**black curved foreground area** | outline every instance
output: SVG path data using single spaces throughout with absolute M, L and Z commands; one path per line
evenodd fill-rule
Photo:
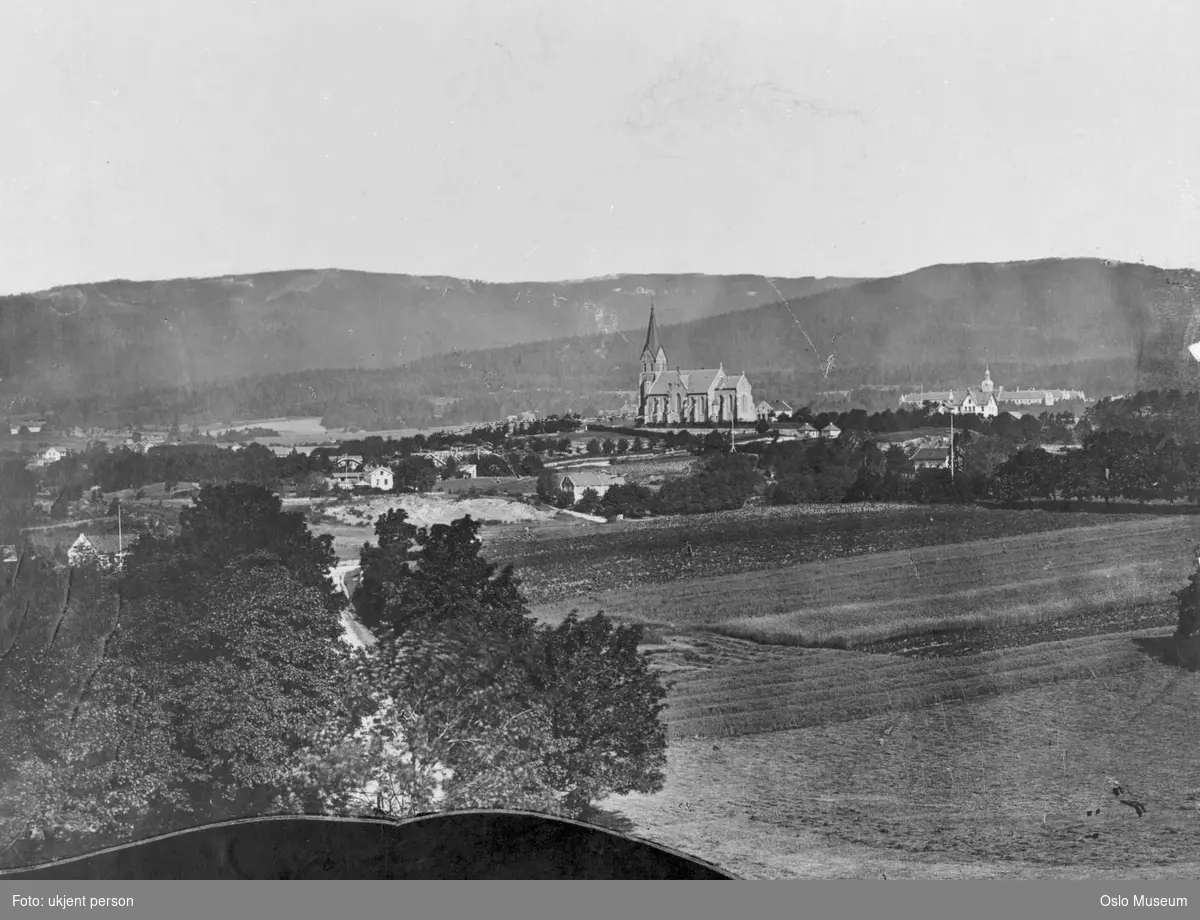
M 37 867 L 0 873 L 0 878 L 63 880 L 301 879 L 318 880 L 518 879 L 535 880 L 588 879 L 734 879 L 714 867 L 666 849 L 585 824 L 526 813 L 482 811 L 430 816 L 398 823 L 361 819 L 344 819 L 297 816 L 254 818 L 196 828 Z

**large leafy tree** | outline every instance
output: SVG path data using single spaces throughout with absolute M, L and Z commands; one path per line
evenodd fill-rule
M 126 587 L 131 594 L 169 594 L 180 599 L 195 595 L 232 560 L 256 554 L 270 554 L 303 585 L 317 591 L 328 609 L 339 610 L 342 602 L 328 575 L 336 560 L 330 535 L 313 536 L 300 512 L 284 512 L 280 498 L 262 486 L 241 482 L 221 485 L 205 485 L 190 507 L 181 511 L 179 536 L 167 538 L 142 538 L 133 546 L 126 564 Z
M 357 731 L 322 741 L 308 761 L 308 785 L 332 790 L 330 802 L 343 809 L 398 814 L 450 806 L 496 805 L 561 809 L 573 813 L 611 791 L 658 788 L 665 740 L 659 716 L 662 693 L 637 650 L 638 633 L 601 618 L 580 623 L 573 618 L 554 632 L 537 626 L 529 615 L 511 566 L 502 569 L 482 556 L 477 523 L 468 517 L 430 528 L 414 528 L 401 512 L 391 512 L 376 523 L 377 545 L 363 547 L 363 583 L 354 596 L 357 611 L 377 633 L 379 643 L 358 653 L 358 697 L 370 703 Z
M 501 567 L 483 558 L 478 533 L 480 523 L 466 516 L 449 524 L 417 529 L 408 524 L 402 511 L 394 511 L 377 523 L 377 546 L 366 545 L 361 555 L 363 578 L 353 600 L 359 621 L 372 631 L 389 628 L 401 634 L 413 625 L 468 623 L 478 630 L 495 630 L 508 635 L 527 635 L 533 628 L 512 566 Z
M 666 758 L 666 732 L 659 716 L 664 707 L 665 691 L 638 648 L 642 637 L 641 626 L 618 626 L 602 614 L 581 621 L 573 614 L 542 638 L 542 680 L 547 688 L 552 730 L 559 747 L 547 756 L 546 765 L 553 785 L 564 793 L 563 803 L 567 811 L 578 812 L 611 793 L 654 792 L 662 788 Z
M 402 817 L 449 808 L 500 807 L 555 811 L 557 797 L 545 770 L 545 758 L 556 749 L 548 714 L 519 643 L 458 626 L 423 623 L 398 634 L 386 630 L 376 645 L 357 652 L 356 678 L 361 698 L 366 702 L 354 731 L 325 731 L 299 761 L 293 776 L 301 789 L 321 789 L 318 807 L 351 814 Z
M 231 562 L 188 603 L 149 596 L 132 604 L 115 653 L 118 659 L 138 666 L 141 680 L 166 712 L 175 750 L 189 758 L 199 779 L 187 786 L 196 809 L 208 800 L 233 808 L 266 801 L 288 768 L 293 755 L 307 744 L 312 733 L 332 720 L 348 719 L 349 656 L 342 642 L 340 619 L 326 607 L 321 593 L 307 585 L 270 555 L 256 554 Z

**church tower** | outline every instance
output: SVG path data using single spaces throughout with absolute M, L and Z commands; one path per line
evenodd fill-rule
M 985 374 L 981 386 L 982 393 L 988 394 L 992 393 L 994 388 L 992 379 L 990 376 L 990 370 L 986 364 L 985 367 Z
M 646 398 L 649 391 L 658 375 L 665 371 L 667 358 L 659 340 L 654 308 L 652 302 L 650 313 L 646 342 L 641 355 L 641 372 L 639 380 L 639 411 L 644 414 Z

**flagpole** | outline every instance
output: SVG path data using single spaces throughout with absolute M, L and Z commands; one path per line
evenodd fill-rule
M 952 483 L 954 481 L 955 471 L 954 442 L 954 425 L 953 427 L 954 412 L 951 410 L 950 429 L 950 443 L 949 456 L 951 476 Z
M 119 540 L 118 561 L 118 568 L 123 567 L 123 542 L 122 519 L 121 511 L 122 507 L 118 498 L 118 536 Z

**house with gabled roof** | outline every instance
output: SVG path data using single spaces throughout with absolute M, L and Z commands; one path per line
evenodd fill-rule
M 841 429 L 831 422 L 819 430 L 818 434 L 821 439 L 835 440 L 841 435 Z
M 623 476 L 588 470 L 578 470 L 565 473 L 555 479 L 555 490 L 570 497 L 573 502 L 577 502 L 588 489 L 593 489 L 600 498 L 613 486 L 624 485 L 625 481 Z
M 765 400 L 758 403 L 756 407 L 756 413 L 759 420 L 769 422 L 778 420 L 780 417 L 785 415 L 789 416 L 795 411 L 789 404 L 782 400 Z
M 385 466 L 371 466 L 363 473 L 361 482 L 371 488 L 383 491 L 391 491 L 394 486 L 394 475 L 392 470 Z
M 114 536 L 80 534 L 67 551 L 68 565 L 75 566 L 90 562 L 106 567 L 119 566 L 126 554 L 120 538 Z
M 950 469 L 950 452 L 948 447 L 920 447 L 910 459 L 914 469 Z
M 725 373 L 722 362 L 717 368 L 668 369 L 666 353 L 660 342 L 654 309 L 652 304 L 646 341 L 641 356 L 638 417 L 646 424 L 731 423 L 738 421 L 754 421 L 757 416 L 750 383 L 744 374 Z

